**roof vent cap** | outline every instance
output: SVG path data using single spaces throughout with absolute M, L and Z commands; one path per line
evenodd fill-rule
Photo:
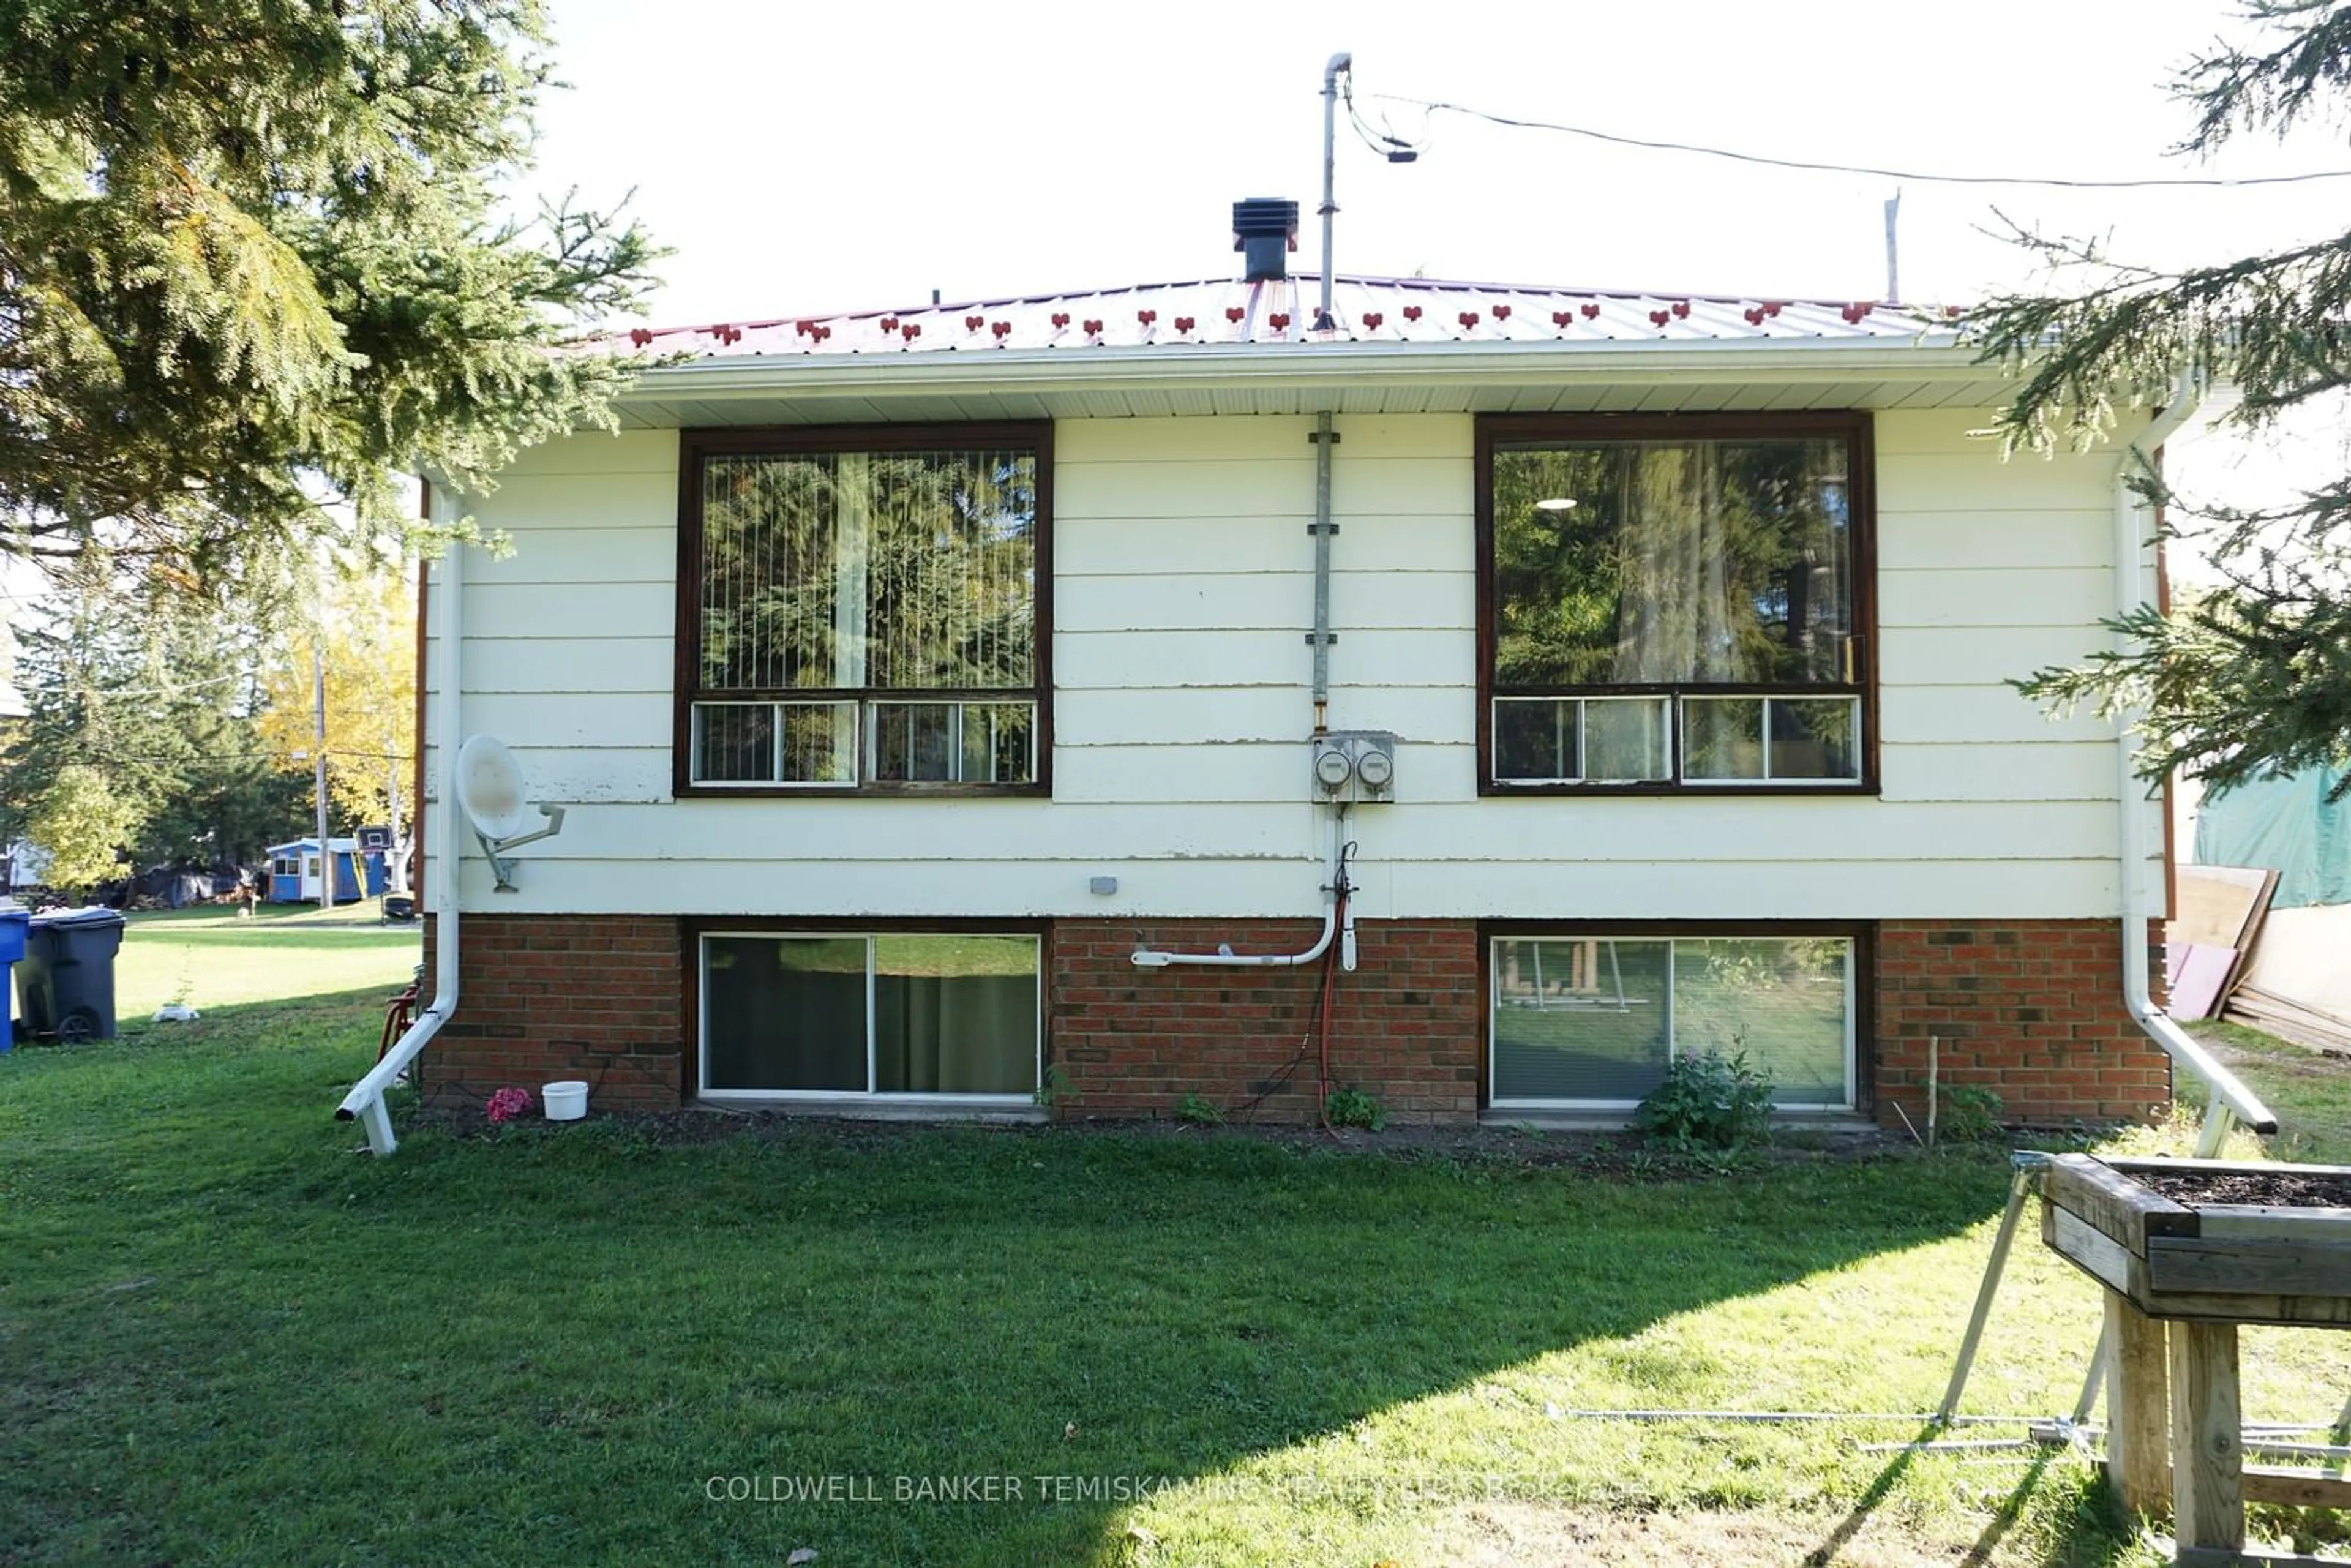
M 1296 249 L 1300 204 L 1295 201 L 1272 198 L 1250 198 L 1234 203 L 1232 210 L 1234 249 L 1244 255 L 1244 282 L 1279 280 L 1287 277 L 1287 255 Z

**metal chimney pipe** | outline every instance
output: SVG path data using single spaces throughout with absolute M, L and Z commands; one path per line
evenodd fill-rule
M 1288 277 L 1287 255 L 1295 248 L 1299 206 L 1295 201 L 1261 197 L 1235 202 L 1232 210 L 1232 225 L 1235 237 L 1234 249 L 1244 254 L 1244 282 L 1281 280 Z

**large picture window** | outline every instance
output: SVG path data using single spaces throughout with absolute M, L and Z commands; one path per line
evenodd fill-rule
M 981 933 L 831 933 L 728 931 L 706 933 L 700 937 L 700 1093 L 716 1097 L 937 1095 L 1028 1103 L 1038 1086 L 1041 1044 L 1040 941 L 1035 935 Z
M 1482 653 L 1481 786 L 1486 791 L 1861 789 L 1871 784 L 1866 665 L 1870 535 L 1866 415 L 1550 419 L 1493 417 L 1480 422 L 1479 440 Z
M 681 691 L 675 779 L 680 793 L 1043 790 L 1049 755 L 1047 643 L 1040 630 L 1039 587 L 1049 580 L 1050 427 L 1011 424 L 774 433 L 696 432 L 685 437 L 680 583 Z
M 1855 1103 L 1856 940 L 1849 936 L 1665 935 L 1595 933 L 1494 937 L 1490 949 L 1491 1102 L 1497 1106 L 1628 1109 L 1659 1085 L 1673 1061 L 1702 1052 L 1739 1054 L 1772 1079 L 1774 1105 L 1786 1109 L 1845 1109 Z

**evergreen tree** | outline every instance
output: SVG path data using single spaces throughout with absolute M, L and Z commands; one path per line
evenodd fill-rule
M 309 775 L 276 758 L 257 728 L 263 634 L 197 601 L 153 591 L 152 584 L 92 551 L 71 564 L 26 633 L 19 676 L 30 713 L 0 734 L 0 839 L 32 831 L 26 819 L 69 769 L 93 775 L 125 815 L 119 843 L 140 869 L 160 864 L 204 867 L 256 862 L 264 847 L 294 837 L 308 822 Z
M 528 167 L 535 99 L 549 80 L 539 0 L 213 0 L 99 5 L 86 0 L 0 0 L 0 549 L 57 563 L 99 545 L 166 582 L 252 601 L 311 566 L 321 537 L 356 544 L 408 531 L 387 473 L 431 467 L 471 486 L 532 442 L 601 418 L 629 368 L 608 356 L 550 351 L 589 320 L 639 302 L 654 253 L 636 225 L 556 204 L 529 225 L 502 219 L 497 185 Z
M 2078 667 L 2043 669 L 2020 688 L 2055 706 L 2088 701 L 2104 713 L 2141 710 L 2142 768 L 2150 779 L 2185 769 L 2220 789 L 2274 771 L 2351 760 L 2351 476 L 2329 480 L 2283 507 L 2199 506 L 2169 491 L 2142 455 L 2137 485 L 2168 508 L 2169 527 L 2197 534 L 2227 586 L 2161 612 L 2149 604 L 2109 624 L 2128 636 L 2128 650 L 2091 653 Z M 2190 378 L 2230 382 L 2238 397 L 2226 417 L 2247 432 L 2269 429 L 2290 411 L 2339 398 L 2351 384 L 2351 232 L 2314 243 L 2176 271 L 2119 264 L 2094 245 L 2027 235 L 2063 286 L 2053 293 L 1998 298 L 1973 319 L 1968 330 L 1991 354 L 2019 367 L 2026 379 L 2004 417 L 2011 441 L 2028 446 L 2096 440 L 2113 430 L 2119 409 L 2164 403 Z M 2281 136 L 2304 124 L 2346 125 L 2351 98 L 2351 4 L 2344 0 L 2245 0 L 2259 37 L 2253 47 L 2218 46 L 2189 62 L 2173 89 L 2197 114 L 2181 152 L 2209 154 L 2243 132 Z

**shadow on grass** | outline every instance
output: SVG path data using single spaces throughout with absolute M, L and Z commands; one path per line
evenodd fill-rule
M 1875 1477 L 1829 1537 L 1805 1559 L 1808 1568 L 1817 1568 L 1834 1563 L 1838 1556 L 1866 1525 L 1874 1513 L 1917 1460 L 1918 1449 L 1904 1448 Z M 1910 1440 L 1917 1444 L 1928 1443 L 1943 1435 L 1943 1428 L 1930 1421 Z
M 357 1159 L 333 1104 L 372 1057 L 382 992 L 221 1009 L 167 1042 L 158 1031 L 0 1074 L 0 1345 L 17 1374 L 0 1383 L 1 1559 L 778 1562 L 805 1545 L 831 1563 L 1120 1562 L 1132 1485 L 1213 1476 L 1558 1350 L 1960 1231 L 1998 1210 L 2004 1166 L 1809 1164 L 1706 1184 L 1628 1185 L 1492 1163 L 1306 1153 L 1265 1145 L 1046 1130 L 881 1132 L 810 1124 L 772 1137 L 664 1147 L 616 1122 L 464 1140 L 416 1129 L 393 1160 Z M 1855 1525 L 1900 1476 L 1898 1460 L 1855 1510 Z

